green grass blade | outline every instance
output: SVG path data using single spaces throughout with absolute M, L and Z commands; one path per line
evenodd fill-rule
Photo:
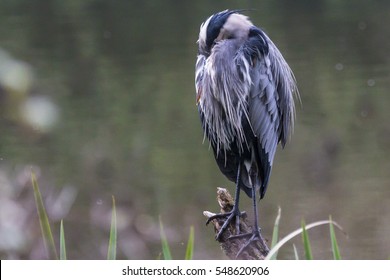
M 293 238 L 302 233 L 302 228 L 299 228 L 294 231 L 290 233 L 286 236 L 281 239 L 270 251 L 266 257 L 265 260 L 267 260 L 271 259 L 274 254 L 283 246 L 289 241 Z M 343 230 L 341 226 L 335 222 L 333 221 L 326 220 L 322 220 L 306 225 L 306 230 L 323 225 L 332 223 L 335 226 L 343 232 L 343 233 L 347 235 Z
M 302 220 L 302 237 L 305 251 L 305 255 L 307 260 L 311 260 L 313 259 L 310 242 L 306 227 L 304 220 Z
M 278 213 L 276 218 L 275 221 L 274 225 L 272 238 L 271 247 L 272 248 L 277 244 L 279 237 L 279 226 L 281 215 L 281 209 L 279 206 L 278 211 Z M 278 259 L 277 258 L 277 252 L 269 259 L 274 260 Z
M 109 260 L 114 260 L 116 259 L 117 239 L 117 229 L 116 212 L 115 199 L 113 195 L 112 197 L 112 213 L 111 222 L 110 233 L 108 249 L 107 258 Z
M 159 220 L 160 226 L 160 235 L 162 246 L 162 250 L 164 259 L 167 260 L 172 260 L 172 257 L 169 246 L 164 230 L 162 221 L 160 216 Z
M 297 249 L 295 245 L 296 244 L 293 244 L 293 248 L 294 252 L 295 260 L 299 260 L 299 257 Z
M 332 221 L 332 219 L 330 215 L 329 219 L 331 223 L 329 224 L 330 228 L 330 235 L 332 248 L 333 256 L 334 260 L 341 260 L 341 257 L 337 241 L 334 228 Z
M 34 193 L 35 200 L 41 228 L 43 238 L 45 246 L 49 259 L 58 259 L 57 252 L 55 246 L 53 237 L 46 210 L 45 209 L 44 205 L 36 178 L 35 173 L 31 171 L 31 176 Z
M 60 260 L 65 260 L 67 259 L 66 252 L 65 238 L 63 224 L 63 220 L 61 220 L 60 227 Z
M 190 232 L 188 241 L 185 256 L 185 260 L 191 260 L 193 259 L 194 245 L 194 228 L 192 225 L 190 228 Z

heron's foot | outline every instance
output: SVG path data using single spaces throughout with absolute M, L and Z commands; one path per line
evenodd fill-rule
M 268 248 L 264 242 L 260 234 L 260 230 L 259 227 L 256 231 L 256 229 L 251 233 L 240 234 L 228 237 L 230 238 L 228 239 L 246 238 L 250 237 L 249 238 L 246 242 L 240 249 L 236 255 L 236 258 L 238 258 L 245 249 L 253 242 L 260 241 L 265 248 Z
M 222 234 L 224 233 L 233 219 L 235 219 L 235 223 L 236 231 L 235 230 L 236 235 L 233 236 L 236 236 L 240 234 L 240 217 L 242 217 L 246 216 L 246 212 L 241 212 L 237 209 L 233 209 L 233 210 L 229 212 L 216 214 L 208 218 L 206 222 L 207 226 L 212 220 L 217 219 L 225 219 L 224 223 L 223 224 L 219 230 L 215 238 L 216 240 L 221 241 Z

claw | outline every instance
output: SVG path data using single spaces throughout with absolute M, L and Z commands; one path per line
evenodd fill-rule
M 216 240 L 220 241 L 222 236 L 222 235 L 228 227 L 234 217 L 235 219 L 236 234 L 239 235 L 240 231 L 240 217 L 246 215 L 246 212 L 241 212 L 237 209 L 238 210 L 233 209 L 232 211 L 226 213 L 222 213 L 216 214 L 208 218 L 206 222 L 206 225 L 210 223 L 212 220 L 220 218 L 226 218 L 226 219 L 217 234 L 215 238 Z
M 268 248 L 268 246 L 266 245 L 261 237 L 260 233 L 260 229 L 256 229 L 258 230 L 253 230 L 253 232 L 252 233 L 240 234 L 228 237 L 230 238 L 228 239 L 246 238 L 250 237 L 249 238 L 246 242 L 240 249 L 236 255 L 236 258 L 238 258 L 245 249 L 253 242 L 260 241 L 264 247 L 264 248 Z
M 241 247 L 236 256 L 237 259 L 245 249 L 253 242 L 260 240 L 260 234 L 259 230 L 255 231 L 251 234 L 246 234 L 247 236 L 250 235 L 252 235 L 251 236 L 245 244 Z

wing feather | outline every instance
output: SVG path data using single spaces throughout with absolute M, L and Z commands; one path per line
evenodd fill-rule
M 293 92 L 296 91 L 295 80 L 291 71 L 280 52 L 269 38 L 259 28 L 253 28 L 250 33 L 251 36 L 248 41 L 243 47 L 243 53 L 246 59 L 250 61 L 252 66 L 251 73 L 252 86 L 251 86 L 248 103 L 249 107 L 248 113 L 251 126 L 254 134 L 257 138 L 257 146 L 260 162 L 259 162 L 261 182 L 260 190 L 261 198 L 265 195 L 266 189 L 278 143 L 281 141 L 284 147 L 288 136 L 291 132 L 293 125 L 294 104 L 293 99 Z M 265 47 L 264 42 L 267 43 Z

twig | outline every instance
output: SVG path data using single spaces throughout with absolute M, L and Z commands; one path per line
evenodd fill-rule
M 229 239 L 230 236 L 236 235 L 235 222 L 233 221 L 222 235 L 219 241 L 222 251 L 231 259 L 236 259 L 237 254 L 241 248 L 245 245 L 249 237 L 247 238 L 241 238 Z M 238 259 L 255 260 L 260 260 L 265 259 L 269 251 L 269 249 L 264 238 L 260 235 L 261 240 L 253 242 L 247 246 L 245 250 L 237 257 Z M 217 188 L 217 200 L 221 208 L 221 213 L 226 213 L 232 210 L 234 203 L 233 198 L 227 190 L 223 188 Z M 240 216 L 240 234 L 251 233 L 252 231 L 252 227 L 248 221 L 246 214 Z M 216 218 L 211 221 L 214 227 L 215 233 L 218 233 L 226 218 Z M 216 214 L 205 210 L 202 214 L 208 218 Z

